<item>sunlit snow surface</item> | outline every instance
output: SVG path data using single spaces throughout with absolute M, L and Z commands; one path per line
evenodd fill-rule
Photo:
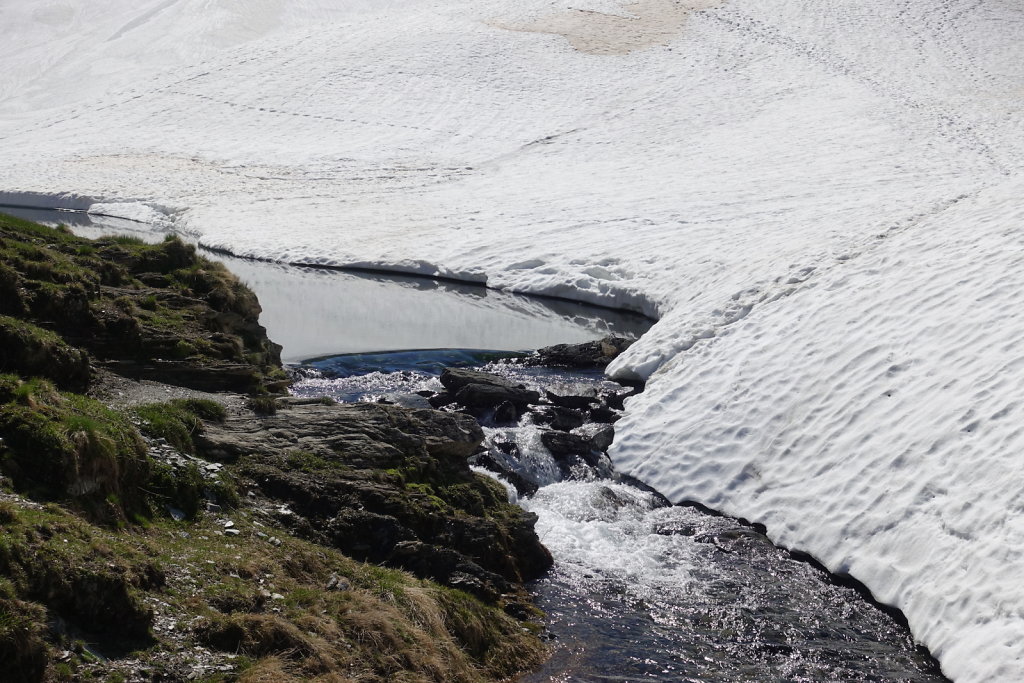
M 182 0 L 26 2 L 0 2 L 0 201 L 39 202 L 133 217 L 163 215 L 209 245 L 276 260 L 372 266 L 482 280 L 496 287 L 564 295 L 656 313 L 662 320 L 611 370 L 651 378 L 647 392 L 630 403 L 612 454 L 618 465 L 677 500 L 693 499 L 767 524 L 770 535 L 864 581 L 880 599 L 904 609 L 914 631 L 956 680 L 1024 680 L 1024 487 L 1022 414 L 1024 273 L 1020 232 L 1024 222 L 1024 7 L 1010 0 L 700 1 L 689 14 L 667 0 L 517 0 L 362 2 Z

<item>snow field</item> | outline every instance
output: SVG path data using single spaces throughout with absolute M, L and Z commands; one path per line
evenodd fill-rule
M 552 294 L 647 312 L 662 320 L 609 370 L 620 376 L 649 378 L 647 393 L 631 402 L 613 453 L 619 465 L 677 500 L 692 499 L 765 523 L 776 541 L 811 552 L 837 571 L 848 571 L 908 615 L 913 630 L 957 680 L 1024 680 L 1024 597 L 1009 578 L 1024 559 L 1024 532 L 1013 519 L 1024 477 L 1015 471 L 1017 390 L 1024 382 L 1014 345 L 1024 332 L 1018 317 L 1021 167 L 1024 156 L 1024 10 L 1008 0 L 884 1 L 733 0 L 686 14 L 660 1 L 581 0 L 345 2 L 263 0 L 244 4 L 190 0 L 64 2 L 0 4 L 0 190 L 44 204 L 68 191 L 101 204 L 93 210 L 131 217 L 159 214 L 211 246 L 279 261 L 363 266 L 457 277 L 511 290 Z M 607 28 L 637 16 L 622 42 Z

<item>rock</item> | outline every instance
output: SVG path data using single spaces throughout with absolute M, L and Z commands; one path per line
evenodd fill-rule
M 390 564 L 400 567 L 415 574 L 470 593 L 483 600 L 493 602 L 497 600 L 501 594 L 511 589 L 509 582 L 501 576 L 486 570 L 464 556 L 450 549 L 417 541 L 399 543 L 394 547 Z
M 593 448 L 589 439 L 576 434 L 552 430 L 541 433 L 541 442 L 550 452 L 562 470 L 564 474 L 569 474 L 574 465 L 583 464 L 591 468 L 597 468 L 600 464 L 600 454 Z
M 326 533 L 329 539 L 334 546 L 358 560 L 379 563 L 391 559 L 394 548 L 401 543 L 417 540 L 416 534 L 401 524 L 395 517 L 362 510 L 343 509 L 327 524 Z
M 515 424 L 518 421 L 519 415 L 515 405 L 509 401 L 505 401 L 496 407 L 493 418 L 494 423 L 501 425 Z
M 516 385 L 504 378 L 494 374 L 458 368 L 446 368 L 439 379 L 449 394 L 453 394 L 457 402 L 467 407 L 472 414 L 479 415 L 484 411 L 495 408 L 505 402 L 511 403 L 519 411 L 523 410 L 527 405 L 539 403 L 540 397 L 538 393 L 527 389 L 522 385 Z
M 554 429 L 562 431 L 570 431 L 584 425 L 584 416 L 580 411 L 569 408 L 555 406 L 551 406 L 543 409 L 534 411 L 533 416 L 535 422 L 543 425 L 547 425 Z
M 533 495 L 540 488 L 538 483 L 523 476 L 510 465 L 502 454 L 495 454 L 489 451 L 475 456 L 477 465 L 497 474 L 514 487 L 519 496 Z M 514 456 L 518 457 L 518 449 L 516 448 Z
M 449 393 L 455 394 L 462 388 L 470 384 L 486 385 L 507 388 L 516 388 L 511 382 L 501 376 L 484 372 L 459 368 L 445 368 L 439 379 L 441 383 Z
M 610 408 L 617 410 L 624 410 L 624 400 L 643 391 L 641 386 L 630 387 L 630 388 L 623 392 L 610 392 L 604 395 L 604 403 Z
M 620 337 L 609 336 L 600 340 L 576 344 L 562 344 L 539 349 L 536 357 L 529 362 L 537 365 L 580 368 L 587 367 L 604 367 L 632 344 L 634 341 Z
M 445 548 L 465 561 L 514 583 L 536 578 L 552 561 L 533 530 L 535 518 L 507 501 L 507 493 L 498 483 L 472 472 L 467 461 L 483 441 L 483 432 L 472 416 L 431 410 L 410 410 L 395 406 L 362 403 L 330 405 L 284 405 L 275 415 L 258 417 L 246 413 L 230 414 L 222 424 L 210 424 L 196 440 L 199 454 L 225 454 L 238 460 L 241 475 L 256 484 L 272 503 L 291 511 L 276 518 L 296 534 L 334 546 L 358 560 L 435 572 L 434 561 L 394 555 L 399 544 L 412 543 L 430 556 L 435 552 L 424 547 Z M 501 594 L 505 589 L 467 569 L 457 570 L 484 582 L 474 589 L 481 595 Z
M 346 577 L 339 577 L 336 573 L 332 573 L 325 587 L 327 590 L 342 591 L 351 590 L 352 586 L 351 582 Z
M 435 409 L 450 405 L 455 403 L 455 396 L 445 391 L 443 391 L 433 395 L 427 399 L 429 404 Z
M 461 387 L 455 395 L 457 402 L 476 412 L 494 408 L 503 403 L 507 402 L 512 404 L 518 409 L 524 409 L 529 405 L 538 403 L 540 398 L 538 392 L 511 386 L 501 386 L 489 384 L 468 384 Z
M 389 397 L 391 403 L 412 409 L 431 409 L 433 406 L 428 399 L 415 393 L 411 394 L 399 394 Z
M 376 404 L 361 403 L 332 405 L 317 404 L 292 406 L 282 409 L 275 415 L 252 419 L 245 415 L 233 415 L 220 424 L 210 423 L 195 440 L 198 452 L 205 457 L 233 460 L 250 453 L 270 455 L 291 451 L 304 451 L 351 467 L 388 469 L 402 465 L 402 450 L 420 445 L 432 456 L 451 462 L 469 457 L 483 440 L 483 431 L 472 417 L 427 409 L 410 411 L 399 407 Z
M 589 411 L 588 417 L 594 422 L 611 424 L 617 421 L 621 417 L 620 414 L 609 408 L 604 406 L 599 406 Z
M 591 449 L 602 452 L 606 452 L 612 443 L 614 438 L 614 428 L 608 424 L 603 424 L 589 423 L 573 430 L 573 433 L 584 438 L 589 442 Z
M 594 405 L 601 401 L 597 397 L 577 396 L 559 396 L 549 391 L 545 391 L 545 397 L 552 405 L 575 410 L 588 410 Z
M 589 453 L 591 449 L 589 440 L 578 435 L 555 430 L 548 430 L 541 434 L 541 442 L 553 455 L 557 459 L 573 455 L 583 455 Z
M 518 444 L 513 441 L 495 441 L 494 446 L 498 451 L 504 454 L 511 455 L 517 458 L 519 457 L 519 451 Z

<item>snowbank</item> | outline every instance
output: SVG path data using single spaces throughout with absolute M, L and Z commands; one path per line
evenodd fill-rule
M 1024 272 L 1018 264 L 1024 117 L 1024 10 L 1003 0 L 929 2 L 752 0 L 683 3 L 605 0 L 409 0 L 381 2 L 174 0 L 69 2 L 0 6 L 0 191 L 41 196 L 70 192 L 112 205 L 135 201 L 169 216 L 208 245 L 289 262 L 378 265 L 486 280 L 491 286 L 561 295 L 660 315 L 661 322 L 611 370 L 650 379 L 648 393 L 632 402 L 614 453 L 620 465 L 677 499 L 695 499 L 765 523 L 777 540 L 805 550 L 862 580 L 882 599 L 905 609 L 914 631 L 957 680 L 1024 680 L 1024 596 L 1008 576 L 1024 559 L 1024 531 L 1013 519 L 1024 478 L 1010 463 L 1024 438 L 1013 426 L 1024 369 L 1014 358 L 1014 341 L 1024 335 L 1015 300 Z

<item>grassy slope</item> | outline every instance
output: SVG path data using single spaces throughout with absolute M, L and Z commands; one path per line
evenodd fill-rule
M 292 537 L 247 496 L 239 497 L 230 473 L 208 474 L 194 464 L 177 468 L 151 458 L 138 427 L 189 452 L 191 436 L 207 421 L 222 418 L 215 403 L 188 401 L 138 407 L 132 414 L 120 414 L 79 393 L 89 382 L 88 366 L 100 359 L 146 361 L 184 342 L 179 360 L 194 367 L 227 362 L 248 367 L 247 381 L 255 391 L 279 378 L 275 349 L 248 324 L 259 311 L 254 297 L 231 276 L 174 239 L 154 247 L 123 240 L 90 241 L 0 215 L 0 334 L 6 338 L 0 360 L 0 382 L 0 614 L 0 669 L 13 680 L 161 680 L 486 681 L 506 678 L 538 662 L 544 651 L 530 627 L 466 594 L 392 570 L 353 561 L 337 551 Z M 226 331 L 214 331 L 221 317 L 237 317 Z M 166 512 L 172 507 L 186 511 L 186 519 L 176 522 Z M 219 513 L 203 512 L 209 496 L 218 501 Z

